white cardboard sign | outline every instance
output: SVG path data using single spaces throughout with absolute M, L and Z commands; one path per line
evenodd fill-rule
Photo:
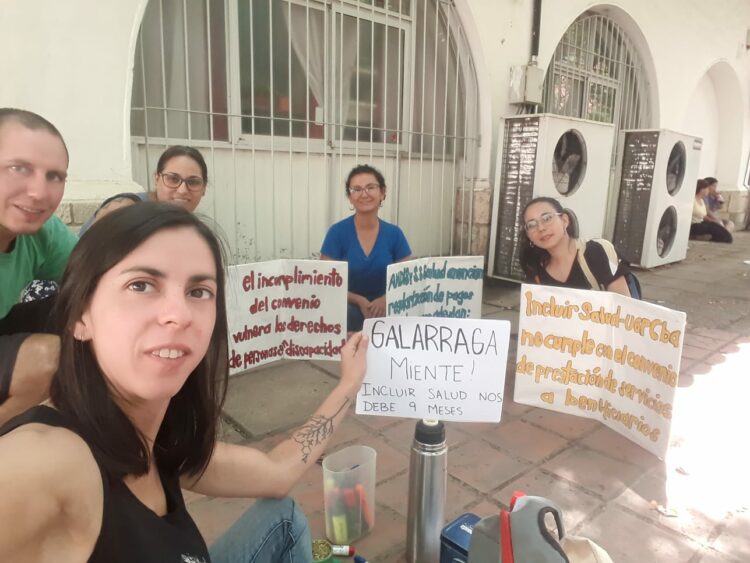
M 391 264 L 387 269 L 386 312 L 387 316 L 412 316 L 456 318 L 481 318 L 484 257 L 480 256 L 457 256 L 455 257 L 429 257 Z
M 227 308 L 231 374 L 281 359 L 339 359 L 339 352 L 346 339 L 346 315 L 348 267 L 347 262 L 311 260 L 282 260 L 277 260 L 229 267 L 227 274 Z
M 365 319 L 364 332 L 370 339 L 367 356 L 367 372 L 357 397 L 356 412 L 360 414 L 435 419 L 450 421 L 498 422 L 501 416 L 510 329 L 509 321 L 408 317 Z
M 668 447 L 674 396 L 677 385 L 686 318 L 685 313 L 604 291 L 592 291 L 523 284 L 521 293 L 518 345 L 514 401 L 597 420 L 663 459 Z

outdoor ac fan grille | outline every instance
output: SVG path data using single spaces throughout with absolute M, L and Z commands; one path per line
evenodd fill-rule
M 520 267 L 519 258 L 520 233 L 522 222 L 521 211 L 533 197 L 537 149 L 539 140 L 539 117 L 529 116 L 528 117 L 510 118 L 505 120 L 504 140 L 500 186 L 499 208 L 496 247 L 495 274 L 501 277 L 516 279 L 524 279 L 524 275 Z
M 644 244 L 644 239 L 653 183 L 659 133 L 653 131 L 625 132 L 621 177 L 619 189 L 619 195 L 613 244 L 621 250 L 627 259 L 634 263 L 640 263 Z

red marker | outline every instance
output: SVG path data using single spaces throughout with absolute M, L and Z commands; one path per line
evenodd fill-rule
M 365 522 L 369 529 L 372 529 L 374 524 L 373 520 L 373 516 L 370 509 L 365 493 L 365 488 L 360 484 L 355 485 L 355 490 L 358 496 L 359 496 L 360 506 Z
M 339 556 L 350 557 L 355 554 L 355 549 L 353 546 L 345 545 L 331 545 L 333 555 Z
M 341 491 L 343 498 L 344 502 L 347 507 L 352 508 L 356 506 L 357 500 L 355 494 L 355 490 L 351 488 L 345 488 Z

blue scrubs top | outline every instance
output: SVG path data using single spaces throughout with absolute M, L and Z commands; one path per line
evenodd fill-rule
M 334 259 L 348 262 L 348 291 L 361 295 L 371 301 L 384 295 L 386 290 L 386 276 L 387 266 L 411 255 L 411 250 L 404 234 L 398 226 L 379 220 L 379 231 L 373 248 L 369 255 L 365 255 L 357 237 L 353 215 L 331 226 L 326 235 L 321 248 L 321 254 Z

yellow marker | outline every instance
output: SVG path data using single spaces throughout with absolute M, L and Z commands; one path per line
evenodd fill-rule
M 331 516 L 331 522 L 333 530 L 333 538 L 330 538 L 337 544 L 348 544 L 348 529 L 346 517 L 345 515 Z

